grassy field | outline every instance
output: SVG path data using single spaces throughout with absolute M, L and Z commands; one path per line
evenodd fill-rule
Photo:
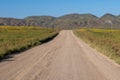
M 114 60 L 118 63 L 120 64 L 120 30 L 116 30 L 102 29 L 78 29 L 80 30 L 75 30 L 74 33 L 86 42 L 90 44 L 91 46 L 95 48 L 99 51 L 103 53 L 105 55 Z
M 4 58 L 7 55 L 20 52 L 30 48 L 34 46 L 38 45 L 47 41 L 51 39 L 58 34 L 57 31 L 56 31 L 52 29 L 47 28 L 31 27 L 16 27 L 4 26 L 2 27 L 1 25 L 0 30 L 0 59 Z

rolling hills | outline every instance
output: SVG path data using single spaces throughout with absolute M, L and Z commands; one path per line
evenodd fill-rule
M 73 13 L 75 14 L 69 14 L 62 16 L 58 17 L 46 16 L 29 16 L 23 19 L 7 18 L 0 18 L 0 25 L 3 26 L 9 26 L 7 25 L 12 26 L 36 26 L 49 27 L 56 28 L 69 29 L 73 28 L 86 27 L 108 27 L 112 25 L 114 29 L 115 28 L 120 28 L 120 15 L 118 16 L 113 15 L 108 13 L 102 16 L 103 17 L 98 17 L 92 14 L 79 14 Z

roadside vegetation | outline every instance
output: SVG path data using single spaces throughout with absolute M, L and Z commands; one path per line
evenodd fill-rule
M 99 51 L 103 53 L 105 55 L 114 60 L 116 60 L 114 61 L 120 64 L 120 30 L 116 30 L 104 29 L 89 29 L 85 28 L 87 29 L 83 28 L 85 29 L 79 29 L 74 31 L 75 34 L 86 42 L 90 44 L 91 46 L 95 48 Z
M 55 37 L 58 33 L 58 31 L 54 29 L 47 28 L 33 27 L 19 27 L 15 26 L 17 27 L 5 26 L 1 26 L 0 29 L 0 60 L 4 58 L 6 58 L 4 57 L 10 54 L 17 53 L 18 53 L 22 51 L 26 50 L 34 46 L 41 44 L 50 40 Z

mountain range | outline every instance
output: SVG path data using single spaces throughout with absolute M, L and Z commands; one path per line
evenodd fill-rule
M 69 29 L 73 28 L 88 27 L 110 27 L 112 26 L 114 28 L 120 28 L 120 15 L 118 16 L 113 15 L 108 13 L 102 16 L 103 17 L 98 17 L 94 15 L 90 14 L 78 14 L 74 13 L 76 14 L 69 14 L 62 16 L 58 17 L 48 16 L 30 16 L 23 19 L 9 18 L 2 18 L 1 16 L 0 21 L 0 26 L 34 26 L 47 27 L 54 28 Z

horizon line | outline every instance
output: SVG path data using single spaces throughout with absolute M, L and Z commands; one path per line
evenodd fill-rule
M 0 18 L 7 18 L 20 19 L 24 19 L 28 17 L 35 17 L 48 16 L 57 18 L 60 17 L 68 15 L 76 14 L 81 15 L 86 14 L 90 14 L 99 18 L 107 14 L 109 14 L 117 17 L 118 16 L 120 15 L 120 14 L 116 15 L 111 13 L 105 13 L 101 16 L 96 15 L 92 13 L 67 13 L 69 14 L 65 14 L 58 16 L 46 15 L 33 15 L 29 16 L 31 15 L 21 18 L 13 17 L 7 17 L 3 16 L 5 17 L 0 16 Z

